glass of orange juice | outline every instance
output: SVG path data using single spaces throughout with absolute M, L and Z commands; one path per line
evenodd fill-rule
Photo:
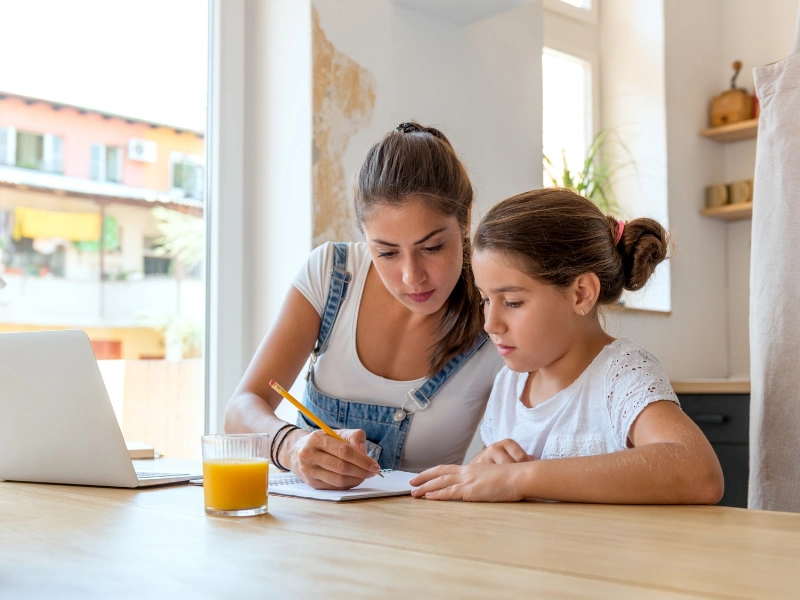
M 269 438 L 268 434 L 217 434 L 202 436 L 203 480 L 205 510 L 207 514 L 218 516 L 249 516 L 267 513 L 268 475 L 268 460 Z

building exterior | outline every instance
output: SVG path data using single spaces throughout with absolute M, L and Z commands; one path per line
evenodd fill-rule
M 0 274 L 8 284 L 0 296 L 0 331 L 70 328 L 81 328 L 88 332 L 98 359 L 135 359 L 199 355 L 205 300 L 202 260 L 205 170 L 203 133 L 23 96 L 0 92 Z

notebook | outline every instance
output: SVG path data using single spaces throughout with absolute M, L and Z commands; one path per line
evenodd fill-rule
M 300 478 L 292 476 L 269 478 L 269 493 L 272 494 L 338 502 L 405 495 L 410 495 L 413 488 L 409 483 L 410 479 L 417 475 L 416 473 L 387 469 L 381 471 L 384 477 L 371 477 L 358 486 L 348 490 L 318 490 L 303 482 Z

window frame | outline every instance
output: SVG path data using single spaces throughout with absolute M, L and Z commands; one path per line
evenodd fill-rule
M 597 25 L 599 22 L 598 7 L 599 0 L 591 0 L 591 8 L 585 9 L 571 5 L 563 0 L 544 0 L 543 5 L 544 10 L 550 11 L 572 19 L 577 20 L 592 25 Z
M 547 49 L 573 57 L 588 63 L 591 71 L 590 89 L 591 99 L 590 123 L 587 142 L 587 148 L 593 137 L 602 128 L 601 115 L 601 90 L 598 4 L 600 0 L 592 0 L 591 10 L 577 8 L 560 0 L 544 0 L 544 19 L 542 56 Z M 548 11 L 565 25 L 557 32 L 547 27 L 548 19 Z M 590 27 L 592 31 L 590 44 L 586 44 L 585 27 Z
M 206 184 L 205 167 L 206 160 L 202 156 L 174 151 L 170 153 L 169 162 L 169 172 L 170 190 L 173 192 L 182 192 L 185 197 L 197 200 L 203 200 L 206 194 L 205 189 Z M 195 185 L 200 187 L 200 197 L 196 197 L 189 192 L 185 187 L 176 185 L 175 178 L 175 166 L 178 164 L 188 165 L 201 170 L 199 178 L 196 172 L 193 172 L 193 179 L 195 179 Z
M 244 301 L 246 295 L 244 231 L 245 227 L 244 168 L 245 127 L 244 123 L 245 93 L 245 54 L 246 0 L 209 0 L 208 104 L 206 135 L 206 259 L 205 263 L 206 295 L 206 320 L 204 332 L 205 433 L 215 433 L 223 430 L 225 405 L 238 384 L 249 358 L 245 349 L 246 335 Z M 221 211 L 221 198 L 225 198 L 225 210 Z
M 17 131 L 15 127 L 11 126 L 0 127 L 0 164 L 11 166 L 16 166 L 16 151 Z
M 90 147 L 90 173 L 89 177 L 91 180 L 115 183 L 122 183 L 123 151 L 123 147 L 118 145 L 109 145 L 101 143 L 92 143 Z M 116 150 L 115 179 L 108 178 L 108 172 L 109 164 L 108 159 L 109 150 Z M 95 163 L 92 155 L 96 150 L 98 154 L 97 167 L 97 176 L 95 176 Z

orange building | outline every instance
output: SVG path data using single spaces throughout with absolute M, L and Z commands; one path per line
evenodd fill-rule
M 176 248 L 196 247 L 203 230 L 205 173 L 203 133 L 40 99 L 0 92 L 0 272 L 8 285 L 0 295 L 0 331 L 71 327 L 87 330 L 99 358 L 153 358 L 171 354 L 197 355 L 205 312 L 202 267 L 175 256 Z M 166 236 L 164 223 L 172 223 L 172 233 Z

